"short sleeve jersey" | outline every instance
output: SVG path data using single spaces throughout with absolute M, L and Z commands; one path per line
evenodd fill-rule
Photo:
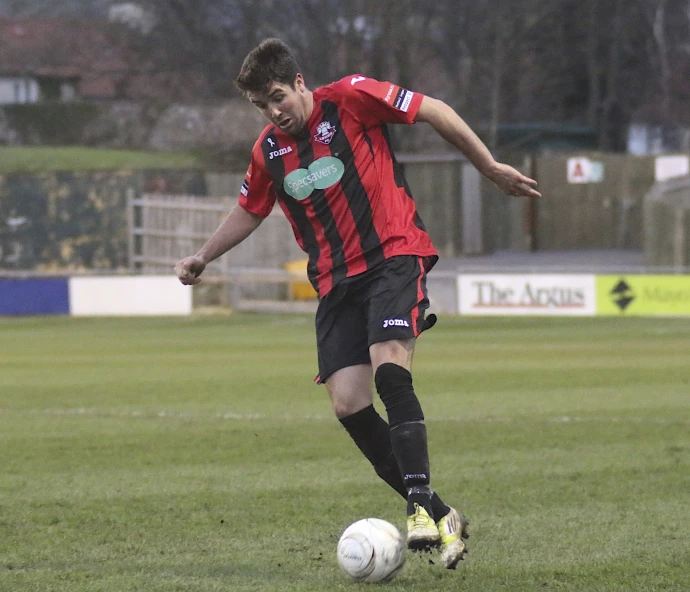
M 414 201 L 392 149 L 387 124 L 392 123 L 413 124 L 423 96 L 392 83 L 379 81 L 359 75 L 353 75 L 313 91 L 314 108 L 303 133 L 292 137 L 273 125 L 267 126 L 254 146 L 248 171 L 240 195 L 239 204 L 246 210 L 264 218 L 270 213 L 276 200 L 291 224 L 297 242 L 309 256 L 308 275 L 320 297 L 325 296 L 341 279 L 365 272 L 391 256 L 414 255 L 424 258 L 428 271 L 439 258 L 417 212 Z

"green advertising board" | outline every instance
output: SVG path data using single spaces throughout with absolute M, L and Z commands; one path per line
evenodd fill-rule
M 607 316 L 690 316 L 690 275 L 680 274 L 678 275 L 637 275 L 597 276 L 597 314 Z

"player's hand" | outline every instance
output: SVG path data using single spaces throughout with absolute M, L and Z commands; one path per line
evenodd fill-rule
M 535 188 L 538 182 L 524 175 L 514 168 L 504 163 L 496 163 L 492 169 L 486 176 L 492 181 L 506 194 L 512 196 L 519 196 L 540 198 L 541 194 Z
M 195 285 L 201 282 L 201 278 L 199 277 L 205 268 L 206 264 L 200 257 L 193 255 L 185 258 L 177 262 L 174 267 L 175 274 L 183 285 Z

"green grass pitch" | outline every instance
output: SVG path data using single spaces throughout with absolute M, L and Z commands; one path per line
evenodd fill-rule
M 237 315 L 221 317 L 118 319 L 0 318 L 0 591 L 95 592 L 334 591 L 363 589 L 345 579 L 336 565 L 335 546 L 342 530 L 356 519 L 374 515 L 404 528 L 404 503 L 380 481 L 332 416 L 325 389 L 311 383 L 316 371 L 312 318 L 300 316 Z M 442 569 L 433 555 L 409 556 L 403 573 L 385 588 L 400 591 L 572 591 L 629 592 L 690 590 L 690 320 L 675 319 L 465 319 L 446 317 L 417 343 L 414 379 L 427 416 L 433 484 L 445 500 L 463 509 L 471 519 L 470 554 L 454 573 Z

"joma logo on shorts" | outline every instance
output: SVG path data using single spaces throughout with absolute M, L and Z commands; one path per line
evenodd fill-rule
M 385 328 L 393 326 L 400 326 L 409 327 L 409 325 L 407 321 L 403 319 L 388 319 L 383 321 L 383 328 Z

